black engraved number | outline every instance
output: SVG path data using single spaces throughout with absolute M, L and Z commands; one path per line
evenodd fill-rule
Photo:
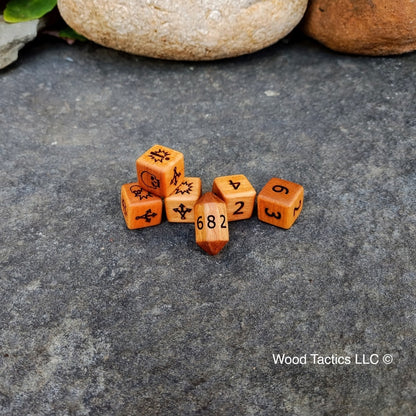
M 216 227 L 216 219 L 214 215 L 209 215 L 207 218 L 207 224 L 208 228 L 212 229 Z M 199 216 L 196 221 L 196 225 L 199 230 L 202 230 L 204 226 L 204 223 L 202 219 L 204 217 L 200 216 Z M 220 215 L 221 220 L 222 218 L 221 228 L 227 228 L 225 215 Z
M 202 216 L 199 216 L 197 219 L 197 227 L 200 231 L 201 230 L 203 229 L 203 225 Z
M 234 189 L 234 190 L 238 190 L 238 189 L 241 184 L 241 182 L 233 182 L 230 178 L 229 183 Z
M 274 192 L 279 193 L 284 191 L 286 195 L 287 194 L 290 192 L 288 188 L 281 185 L 274 185 L 272 189 Z
M 207 218 L 207 224 L 208 228 L 212 229 L 215 228 L 216 224 L 215 220 L 215 216 L 213 215 L 209 215 Z
M 299 207 L 295 207 L 293 212 L 293 216 L 297 215 L 296 214 L 296 210 L 297 211 L 301 208 L 302 202 L 302 200 L 300 200 L 298 206 Z
M 244 206 L 244 202 L 243 201 L 239 201 L 235 203 L 235 205 L 239 205 L 239 206 L 235 212 L 233 212 L 233 215 L 236 215 L 243 214 L 243 211 L 242 210 Z
M 220 216 L 222 219 L 221 228 L 227 228 L 226 223 L 226 219 L 225 215 L 220 215 Z
M 275 213 L 273 212 L 269 212 L 268 207 L 267 206 L 265 209 L 265 214 L 270 217 L 272 217 L 276 219 L 280 219 L 281 217 L 281 216 L 280 212 Z

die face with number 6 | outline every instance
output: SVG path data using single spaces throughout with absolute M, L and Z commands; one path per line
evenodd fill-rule
M 259 220 L 285 229 L 289 229 L 299 216 L 303 207 L 304 190 L 301 185 L 279 178 L 271 178 L 257 196 L 257 210 Z
M 221 199 L 211 192 L 208 192 L 199 199 L 195 205 L 195 236 L 197 244 L 205 251 L 209 254 L 214 255 L 218 254 L 227 243 L 229 240 L 229 235 L 227 213 L 226 204 Z

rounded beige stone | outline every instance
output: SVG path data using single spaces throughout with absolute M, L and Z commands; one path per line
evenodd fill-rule
M 399 54 L 416 50 L 416 0 L 310 0 L 309 5 L 302 24 L 303 29 L 305 33 L 335 51 L 347 53 L 367 55 L 390 55 Z
M 58 0 L 58 8 L 63 18 L 69 26 L 87 38 L 104 46 L 143 56 L 176 60 L 210 60 L 237 56 L 257 51 L 274 43 L 288 34 L 299 23 L 305 12 L 308 0 Z

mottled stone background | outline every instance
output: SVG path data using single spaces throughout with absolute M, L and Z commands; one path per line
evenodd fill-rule
M 43 37 L 22 50 L 19 61 L 0 73 L 1 201 L 0 415 L 378 415 L 416 415 L 416 253 L 415 246 L 416 98 L 416 53 L 382 59 L 335 54 L 297 34 L 261 52 L 236 59 L 204 63 L 168 62 L 135 57 L 86 43 L 72 46 Z M 135 180 L 135 159 L 156 142 L 184 152 L 187 176 L 200 176 L 207 192 L 216 176 L 244 173 L 258 192 L 273 175 L 297 182 L 305 187 L 304 210 L 293 227 L 286 231 L 252 219 L 230 224 L 230 242 L 217 257 L 208 256 L 195 244 L 193 225 L 164 223 L 157 227 L 132 231 L 126 228 L 120 209 L 119 194 L 121 184 Z M 380 361 L 377 365 L 274 364 L 273 353 L 293 356 L 314 353 L 332 357 L 378 354 Z M 382 363 L 383 354 L 392 354 L 392 364 Z

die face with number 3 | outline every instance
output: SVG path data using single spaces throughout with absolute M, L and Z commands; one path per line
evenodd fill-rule
M 304 190 L 301 185 L 285 180 L 278 178 L 272 178 L 259 193 L 257 199 L 257 210 L 259 220 L 285 229 L 289 229 L 298 217 L 303 207 Z
M 213 183 L 212 192 L 221 198 L 226 204 L 227 209 L 228 221 L 234 221 L 246 219 L 251 217 L 253 212 L 255 201 L 256 192 L 254 188 L 244 175 L 231 175 L 215 178 Z
M 197 177 L 186 177 L 172 194 L 165 198 L 165 207 L 167 220 L 170 222 L 183 223 L 194 223 L 194 207 L 197 201 L 200 197 L 202 188 L 201 179 Z
M 136 160 L 136 166 L 139 185 L 146 190 L 156 195 L 163 197 L 170 195 L 174 191 L 184 178 L 184 157 L 182 153 L 161 145 L 155 145 Z
M 214 255 L 219 253 L 229 240 L 229 235 L 226 204 L 221 199 L 211 192 L 208 192 L 199 199 L 195 205 L 195 234 L 197 244 L 205 251 L 209 254 Z
M 163 207 L 163 203 L 161 198 L 152 194 L 143 188 L 137 183 L 128 183 L 121 186 L 121 208 L 126 224 L 129 229 L 135 229 L 153 226 L 161 223 Z

